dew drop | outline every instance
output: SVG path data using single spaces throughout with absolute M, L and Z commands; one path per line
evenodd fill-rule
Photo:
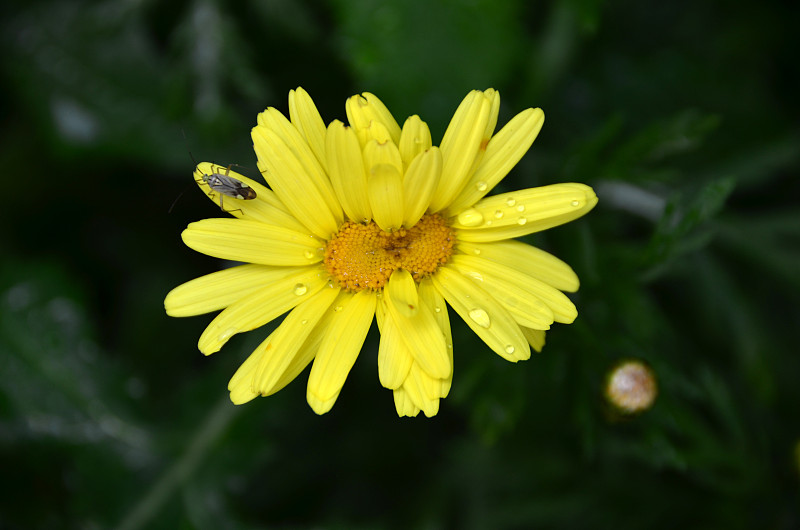
M 515 347 L 512 345 L 506 345 L 504 349 L 505 349 L 506 353 L 511 354 L 513 354 L 515 350 Z
M 221 342 L 227 341 L 229 339 L 235 334 L 236 334 L 238 330 L 237 329 L 233 327 L 229 327 L 219 334 L 218 339 Z
M 506 204 L 511 207 L 512 205 L 513 207 L 516 203 L 516 201 L 514 198 L 510 197 L 506 200 Z
M 479 255 L 481 254 L 481 250 L 479 249 L 474 249 L 473 252 L 475 255 Z
M 304 325 L 305 325 L 309 322 L 308 321 L 307 319 L 303 319 L 302 321 L 301 319 L 301 324 Z
M 488 186 L 486 182 L 482 181 L 478 181 L 476 184 L 476 189 L 481 192 L 486 191 L 486 190 Z
M 519 217 L 517 221 L 518 224 L 520 225 L 524 225 L 527 223 L 527 219 L 524 217 Z
M 516 207 L 517 211 L 521 212 L 525 211 L 525 206 L 522 204 L 521 204 Z
M 482 282 L 484 281 L 484 277 L 479 273 L 474 271 L 469 271 L 468 275 L 477 281 Z
M 494 214 L 495 218 L 500 219 L 502 218 L 504 214 L 503 213 L 501 210 L 496 210 Z
M 483 216 L 480 212 L 473 208 L 462 211 L 458 216 L 457 219 L 460 224 L 464 226 L 471 227 L 479 226 L 484 220 Z
M 310 250 L 306 250 L 304 253 L 305 258 L 308 259 L 313 259 L 315 255 L 314 256 L 314 252 Z
M 446 345 L 447 348 L 449 349 L 453 349 L 453 344 L 451 342 L 447 342 Z
M 571 203 L 572 206 L 575 207 L 579 206 L 579 204 L 580 204 L 578 200 L 573 200 Z
M 343 310 L 343 306 L 339 305 L 338 305 L 334 307 L 334 311 L 337 312 L 341 312 Z
M 303 283 L 299 283 L 294 286 L 293 291 L 295 295 L 300 296 L 305 295 L 308 290 L 307 286 Z
M 485 310 L 478 308 L 469 311 L 469 315 L 470 319 L 474 321 L 478 326 L 485 328 L 489 328 L 491 324 L 490 318 L 488 314 Z
M 441 307 L 437 306 L 434 309 L 434 310 L 436 313 L 440 313 L 441 311 Z
M 492 220 L 488 220 L 485 222 L 485 226 L 490 226 L 494 223 L 493 222 Z

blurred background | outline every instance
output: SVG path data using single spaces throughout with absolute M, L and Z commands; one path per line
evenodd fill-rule
M 5 198 L 0 209 L 0 529 L 155 529 L 589 528 L 800 529 L 800 362 L 797 341 L 800 312 L 800 109 L 796 44 L 800 6 L 795 2 L 643 2 L 482 0 L 152 1 L 15 1 L 3 3 L 0 167 Z M 204 358 L 195 343 L 211 316 L 175 320 L 164 315 L 163 298 L 172 287 L 224 265 L 183 246 L 179 233 L 190 222 L 221 213 L 191 182 L 194 160 L 241 164 L 243 173 L 258 179 L 250 133 L 257 113 L 270 105 L 287 112 L 287 92 L 300 85 L 311 92 L 325 120 L 345 119 L 344 100 L 364 90 L 378 94 L 400 122 L 413 113 L 428 121 L 437 144 L 455 108 L 468 90 L 495 87 L 503 95 L 499 127 L 524 108 L 542 106 L 548 120 L 531 150 L 497 192 L 572 180 L 595 186 L 601 202 L 589 216 L 526 239 L 571 263 L 581 278 L 577 322 L 553 327 L 543 353 L 515 366 L 492 354 L 451 311 L 456 353 L 453 389 L 436 418 L 397 419 L 391 393 L 378 385 L 374 329 L 332 413 L 318 418 L 305 403 L 305 374 L 277 395 L 234 408 L 225 390 L 231 374 L 273 327 L 235 337 L 219 354 Z M 635 417 L 615 414 L 603 396 L 608 372 L 623 359 L 641 359 L 653 369 L 660 392 L 652 408 Z

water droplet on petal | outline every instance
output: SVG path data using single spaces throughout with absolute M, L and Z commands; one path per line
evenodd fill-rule
M 434 310 L 436 313 L 440 313 L 441 311 L 441 307 L 437 306 L 434 309 Z
M 294 286 L 294 287 L 293 291 L 295 295 L 300 296 L 305 295 L 308 290 L 307 286 L 303 283 L 299 283 Z
M 471 277 L 477 281 L 482 282 L 484 281 L 484 278 L 480 273 L 473 271 L 466 273 Z
M 491 324 L 490 318 L 488 314 L 485 310 L 478 308 L 469 311 L 469 315 L 470 319 L 474 321 L 478 326 L 485 328 L 489 328 Z
M 504 349 L 505 349 L 506 353 L 511 354 L 513 354 L 515 350 L 515 347 L 512 345 L 506 345 Z
M 516 201 L 514 198 L 510 197 L 506 200 L 506 204 L 511 207 L 512 205 L 513 207 L 516 203 Z
M 479 225 L 483 223 L 484 219 L 482 214 L 476 210 L 471 208 L 463 211 L 458 215 L 457 219 L 460 224 L 464 226 L 470 227 L 474 227 Z
M 525 206 L 521 204 L 516 207 L 517 211 L 521 212 L 525 211 Z
M 230 327 L 225 330 L 219 334 L 218 339 L 221 342 L 227 341 L 231 337 L 235 334 L 236 334 L 238 330 L 234 327 Z
M 495 218 L 500 219 L 502 218 L 504 214 L 503 213 L 501 210 L 496 210 L 494 214 Z
M 519 219 L 518 217 L 517 223 L 520 225 L 524 225 L 527 223 L 527 219 L 524 217 L 520 217 Z
M 578 200 L 573 200 L 571 203 L 572 206 L 575 207 L 579 206 L 579 204 L 580 204 Z
M 307 319 L 303 319 L 302 321 L 301 319 L 301 324 L 304 325 L 305 325 L 309 322 L 308 321 Z
M 486 220 L 485 226 L 490 226 L 494 223 L 493 222 L 492 220 L 488 220 L 487 222 Z
M 309 250 L 306 250 L 304 253 L 305 258 L 308 259 L 313 259 L 315 255 L 313 251 Z
M 341 312 L 343 310 L 343 306 L 339 305 L 338 305 L 334 307 L 334 311 L 337 312 Z
M 476 184 L 476 189 L 481 192 L 486 191 L 486 190 L 488 186 L 486 182 L 482 181 L 478 181 Z
M 474 249 L 473 252 L 475 255 L 479 255 L 481 254 L 481 250 L 479 249 Z

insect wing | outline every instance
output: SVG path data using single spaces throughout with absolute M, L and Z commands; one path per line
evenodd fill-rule
M 218 173 L 205 176 L 206 183 L 211 189 L 227 196 L 239 199 L 248 200 L 254 199 L 257 196 L 255 190 L 237 179 Z

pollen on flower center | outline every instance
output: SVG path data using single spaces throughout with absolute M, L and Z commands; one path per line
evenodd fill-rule
M 343 224 L 326 246 L 324 263 L 332 278 L 343 288 L 353 291 L 367 289 L 378 290 L 383 288 L 394 270 L 403 269 L 409 272 L 417 282 L 432 274 L 451 257 L 455 240 L 454 235 L 441 216 L 433 214 L 423 216 L 416 225 L 389 233 L 384 231 L 373 221 L 366 224 L 349 221 Z

